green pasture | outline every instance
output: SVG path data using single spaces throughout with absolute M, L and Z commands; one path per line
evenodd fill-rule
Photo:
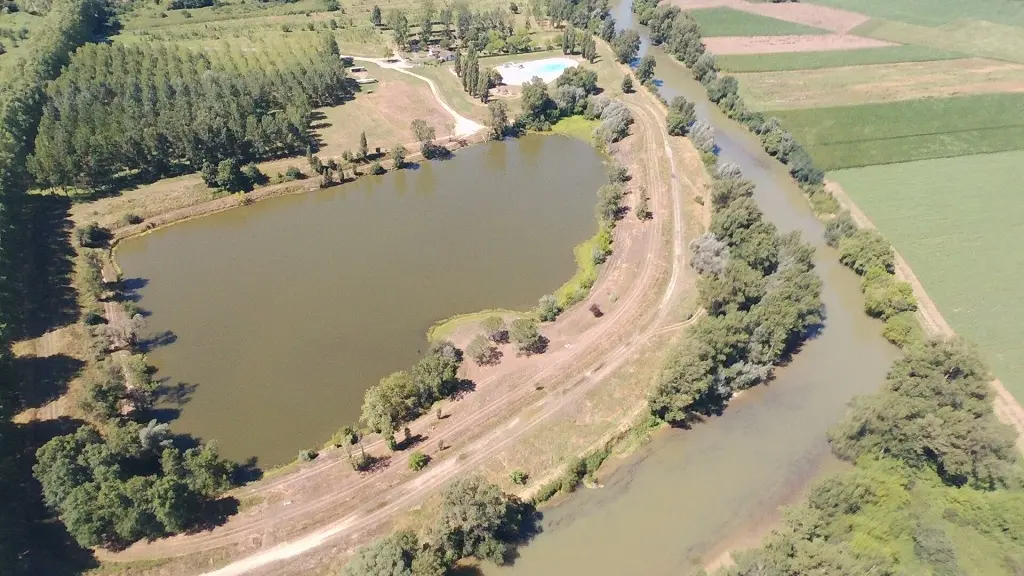
M 833 7 L 861 13 L 872 17 L 899 21 L 924 26 L 940 26 L 961 19 L 976 19 L 1012 25 L 1024 26 L 1024 7 L 1019 0 L 813 0 L 813 4 Z
M 734 55 L 716 56 L 716 61 L 722 71 L 734 73 L 803 70 L 862 65 L 943 60 L 964 58 L 962 53 L 919 46 L 902 45 L 888 47 L 830 51 Z
M 789 35 L 824 34 L 828 31 L 729 8 L 720 8 L 697 9 L 688 12 L 696 19 L 704 36 L 766 36 Z
M 934 28 L 927 27 L 886 20 L 871 20 L 854 29 L 853 34 L 905 44 L 911 44 L 946 50 L 956 51 L 971 55 L 1020 63 L 1024 63 L 1024 26 L 1012 26 L 977 20 L 960 20 Z M 1024 3 L 1020 9 L 1024 12 Z
M 1018 400 L 1024 400 L 1024 355 L 1020 354 L 1022 335 L 1018 314 L 1024 313 L 1024 298 L 1020 297 L 1020 284 L 1024 277 L 1024 197 L 1020 192 L 1024 176 L 1024 150 L 842 170 L 829 173 L 829 178 L 838 182 L 904 256 L 955 331 L 978 344 L 995 373 Z
M 967 97 L 916 100 L 853 106 L 773 111 L 772 114 L 782 119 L 784 125 L 807 149 L 819 166 L 826 170 L 1012 150 L 1024 149 L 1024 94 L 987 94 Z

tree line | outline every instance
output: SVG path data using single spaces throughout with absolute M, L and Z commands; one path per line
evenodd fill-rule
M 527 540 L 537 532 L 537 514 L 533 506 L 503 492 L 496 486 L 476 476 L 456 480 L 442 492 L 440 506 L 427 523 L 428 527 L 419 534 L 410 530 L 401 530 L 361 548 L 344 568 L 344 576 L 393 576 L 397 575 L 442 576 L 454 568 L 457 561 L 470 557 L 493 562 L 500 565 L 507 564 L 513 559 L 517 545 Z
M 185 171 L 199 171 L 207 161 L 215 165 L 230 158 L 239 166 L 268 158 L 299 154 L 313 143 L 308 133 L 312 108 L 340 103 L 351 95 L 333 37 L 324 36 L 318 45 L 294 54 L 276 55 L 266 48 L 252 52 L 226 48 L 212 55 L 164 43 L 143 43 L 138 45 L 92 44 L 79 48 L 60 77 L 48 86 L 43 117 L 29 164 L 36 179 L 44 186 L 92 188 L 111 185 L 126 172 L 150 180 Z
M 687 425 L 695 416 L 720 411 L 733 392 L 764 382 L 771 377 L 774 366 L 797 348 L 801 342 L 817 330 L 823 319 L 823 305 L 820 298 L 821 281 L 814 271 L 812 248 L 800 238 L 799 233 L 780 234 L 774 225 L 766 220 L 753 199 L 754 184 L 742 178 L 736 166 L 724 165 L 713 182 L 711 191 L 712 217 L 710 230 L 689 243 L 692 254 L 691 266 L 699 273 L 698 288 L 699 302 L 709 315 L 697 321 L 692 330 L 693 337 L 673 352 L 659 375 L 648 401 L 652 415 L 675 425 Z
M 760 547 L 737 555 L 737 565 L 722 572 L 729 576 L 775 576 L 813 572 L 825 574 L 877 574 L 882 576 L 912 573 L 1012 575 L 1024 570 L 1024 475 L 1020 472 L 1013 429 L 999 422 L 992 410 L 991 376 L 975 349 L 959 340 L 933 341 L 918 339 L 907 345 L 904 357 L 893 363 L 881 392 L 857 399 L 848 415 L 828 433 L 833 452 L 856 464 L 854 470 L 822 480 L 810 492 L 805 502 L 786 511 L 783 522 Z
M 651 44 L 661 46 L 690 69 L 692 74 L 705 88 L 710 99 L 731 118 L 738 121 L 760 137 L 762 145 L 767 152 L 788 166 L 789 172 L 809 196 L 832 196 L 822 187 L 824 172 L 816 167 L 809 155 L 799 142 L 782 127 L 780 120 L 749 109 L 739 94 L 738 80 L 730 75 L 720 75 L 714 56 L 705 50 L 700 28 L 693 16 L 676 6 L 660 4 L 658 0 L 634 0 L 632 8 L 640 23 L 649 27 Z

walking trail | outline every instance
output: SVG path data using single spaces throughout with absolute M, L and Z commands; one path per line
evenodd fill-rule
M 417 78 L 427 83 L 434 97 L 439 105 L 455 119 L 455 128 L 454 132 L 457 137 L 465 137 L 486 129 L 486 127 L 460 114 L 452 107 L 443 100 L 435 83 L 430 79 L 410 71 L 412 65 L 400 57 L 393 57 L 388 59 L 359 57 L 351 57 L 355 61 L 372 63 L 378 66 Z

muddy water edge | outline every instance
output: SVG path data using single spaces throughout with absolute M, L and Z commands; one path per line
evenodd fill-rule
M 823 244 L 823 226 L 812 214 L 802 194 L 781 165 L 764 153 L 756 137 L 718 111 L 687 69 L 657 47 L 649 47 L 644 28 L 640 29 L 644 47 L 657 58 L 656 76 L 665 99 L 680 95 L 695 103 L 698 117 L 713 124 L 722 160 L 735 163 L 757 186 L 755 197 L 765 216 L 784 232 L 797 230 L 818 249 L 814 263 L 824 283 L 822 294 L 827 316 L 823 331 L 803 348 L 770 384 L 747 391 L 731 402 L 724 414 L 686 430 L 667 431 L 614 469 L 598 489 L 582 490 L 562 504 L 545 511 L 544 532 L 528 545 L 511 568 L 481 567 L 488 576 L 585 574 L 589 576 L 654 575 L 682 575 L 717 557 L 728 548 L 750 546 L 779 518 L 779 507 L 796 501 L 814 477 L 840 465 L 830 456 L 825 433 L 841 417 L 851 397 L 876 391 L 898 351 L 881 337 L 881 323 L 864 316 L 858 278 L 838 262 L 836 252 Z M 617 5 L 614 14 L 621 27 L 630 27 L 633 21 L 628 0 Z
M 171 226 L 121 243 L 116 254 L 129 285 L 139 286 L 140 307 L 151 312 L 147 332 L 173 335 L 147 355 L 167 384 L 182 387 L 182 402 L 168 402 L 163 407 L 175 431 L 218 440 L 223 455 L 238 460 L 256 456 L 262 468 L 292 461 L 300 449 L 320 446 L 340 427 L 358 419 L 365 389 L 394 370 L 408 369 L 426 349 L 425 331 L 433 322 L 455 314 L 491 308 L 529 309 L 544 294 L 552 292 L 575 272 L 572 248 L 595 233 L 596 190 L 607 181 L 601 155 L 587 143 L 562 136 L 529 135 L 519 139 L 478 145 L 459 151 L 454 158 L 306 194 L 277 198 Z

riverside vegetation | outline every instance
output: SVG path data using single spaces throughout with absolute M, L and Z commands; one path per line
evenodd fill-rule
M 710 99 L 732 117 L 758 133 L 767 151 L 789 165 L 791 174 L 804 189 L 816 214 L 826 221 L 825 242 L 838 249 L 840 261 L 862 277 L 866 313 L 885 320 L 884 337 L 903 348 L 905 356 L 893 364 L 881 392 L 856 400 L 847 416 L 828 433 L 834 454 L 855 464 L 854 471 L 831 477 L 813 487 L 805 503 L 786 510 L 783 522 L 759 548 L 736 554 L 736 565 L 719 571 L 728 576 L 808 574 L 899 574 L 919 571 L 940 574 L 1013 574 L 1021 571 L 1024 534 L 1017 512 L 1024 503 L 1024 478 L 1020 473 L 1013 429 L 999 422 L 992 411 L 991 375 L 974 348 L 961 340 L 928 340 L 914 314 L 917 306 L 910 285 L 894 277 L 894 250 L 879 232 L 860 229 L 821 186 L 823 174 L 778 122 L 748 111 L 734 88 L 736 81 L 717 75 L 712 57 L 703 53 L 699 30 L 688 15 L 673 8 L 639 2 L 633 6 L 672 55 L 684 61 L 706 88 Z M 671 388 L 663 381 L 652 399 L 652 408 L 664 410 L 663 390 Z M 717 174 L 735 173 L 734 167 L 721 166 Z M 699 268 L 704 260 L 699 250 L 692 261 Z M 701 294 L 706 293 L 706 278 L 702 278 Z

